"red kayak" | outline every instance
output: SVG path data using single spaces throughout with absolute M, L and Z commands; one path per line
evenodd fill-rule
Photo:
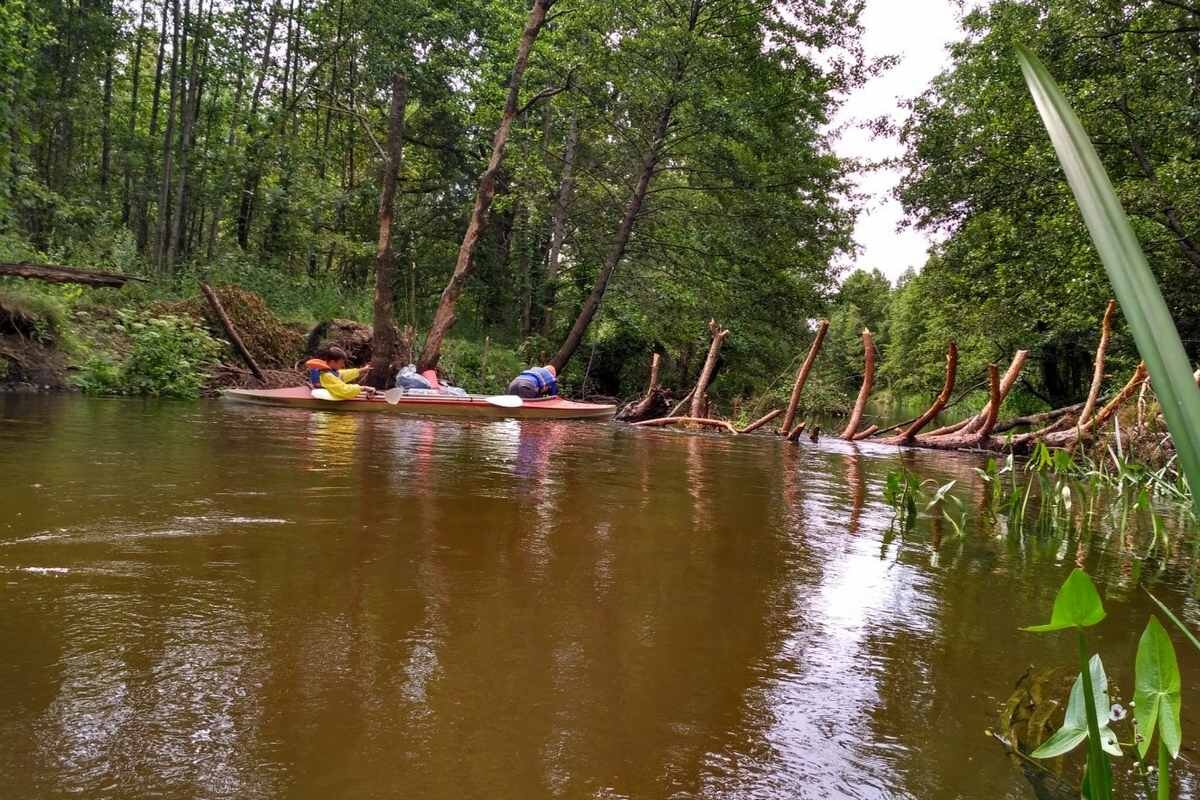
M 231 401 L 271 406 L 314 410 L 408 414 L 486 418 L 551 419 L 610 419 L 615 411 L 615 405 L 582 403 L 554 397 L 520 401 L 514 408 L 515 397 L 507 396 L 402 395 L 394 404 L 382 398 L 342 400 L 323 399 L 313 396 L 309 388 L 301 386 L 281 389 L 259 390 L 229 389 L 221 392 L 222 398 Z

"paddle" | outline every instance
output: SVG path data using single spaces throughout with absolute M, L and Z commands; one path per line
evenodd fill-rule
M 521 397 L 514 395 L 497 395 L 484 398 L 486 402 L 494 406 L 505 408 L 519 408 L 523 406 L 524 402 Z
M 523 406 L 524 402 L 520 397 L 513 395 L 497 395 L 482 398 L 488 403 L 494 406 L 505 408 L 519 408 Z M 398 404 L 401 399 L 405 394 L 404 390 L 400 388 L 396 388 L 387 391 L 382 394 L 382 398 L 388 403 L 392 405 Z

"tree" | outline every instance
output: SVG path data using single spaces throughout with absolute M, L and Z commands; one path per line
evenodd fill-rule
M 950 318 L 959 330 L 986 333 L 981 352 L 959 339 L 966 360 L 1003 360 L 1018 347 L 1029 347 L 1040 372 L 1041 393 L 1058 404 L 1079 397 L 1089 383 L 1095 324 L 1111 292 L 1016 67 L 1012 44 L 1022 42 L 1036 50 L 1061 82 L 1090 132 L 1156 269 L 1169 304 L 1194 355 L 1200 351 L 1200 300 L 1189 290 L 1200 261 L 1188 221 L 1200 213 L 1200 168 L 1195 107 L 1200 78 L 1194 67 L 1199 47 L 1200 14 L 1185 4 L 1164 2 L 1097 4 L 1074 0 L 999 0 L 964 17 L 967 38 L 951 47 L 952 63 L 910 106 L 913 115 L 901 131 L 906 147 L 899 197 L 917 225 L 946 237 L 914 288 L 937 289 L 924 297 L 924 306 Z M 1132 356 L 1120 335 L 1113 352 Z
M 475 201 L 450 280 L 442 294 L 429 329 L 418 363 L 418 369 L 425 370 L 435 367 L 439 359 L 442 340 L 455 322 L 454 309 L 473 269 L 473 258 L 480 234 L 486 223 L 496 189 L 496 183 L 514 119 L 523 109 L 518 107 L 521 84 L 534 44 L 546 19 L 546 15 L 555 0 L 533 0 L 533 4 L 518 46 L 516 58 L 508 83 L 508 91 L 502 115 L 492 141 L 491 153 L 487 167 L 480 179 Z M 544 92 L 526 105 L 531 105 L 539 97 L 548 94 Z

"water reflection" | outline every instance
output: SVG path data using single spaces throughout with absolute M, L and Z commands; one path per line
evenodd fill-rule
M 0 522 L 0 654 L 0 783 L 12 796 L 197 797 L 1025 797 L 1023 779 L 982 734 L 999 700 L 1030 663 L 1070 663 L 1070 644 L 1020 634 L 1015 627 L 1043 616 L 1064 573 L 1081 558 L 1103 586 L 1110 615 L 1098 640 L 1115 679 L 1128 687 L 1132 651 L 1149 608 L 1135 586 L 1145 575 L 1195 624 L 1193 544 L 1183 535 L 1149 560 L 1139 524 L 1088 518 L 1078 504 L 1063 535 L 1005 530 L 1002 518 L 986 516 L 971 458 L 826 441 L 794 447 L 769 438 L 691 435 L 596 424 L 473 423 L 184 405 L 0 398 L 0 501 L 9 512 Z M 900 537 L 880 496 L 885 474 L 901 464 L 938 486 L 953 480 L 978 521 L 961 537 L 928 518 Z M 1185 674 L 1200 666 L 1181 650 Z

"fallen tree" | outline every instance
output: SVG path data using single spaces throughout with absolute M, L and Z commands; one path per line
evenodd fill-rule
M 145 278 L 109 272 L 81 269 L 81 268 L 49 264 L 34 264 L 27 262 L 0 262 L 0 276 L 16 277 L 39 280 L 52 283 L 72 283 L 100 287 L 120 288 L 130 281 L 147 282 Z
M 938 416 L 949 401 L 956 380 L 958 357 L 957 347 L 955 341 L 949 341 L 947 353 L 944 384 L 942 390 L 928 409 L 898 436 L 885 441 L 892 444 L 905 445 L 912 443 L 918 434 L 927 424 Z
M 661 355 L 655 351 L 652 356 L 650 376 L 646 393 L 640 400 L 627 404 L 616 414 L 616 419 L 621 421 L 636 422 L 665 416 L 669 406 L 670 392 L 659 385 L 659 379 L 661 364 Z
M 875 351 L 873 338 L 869 329 L 863 328 L 862 337 L 865 363 L 862 384 L 848 423 L 841 433 L 841 439 L 854 440 L 873 386 L 875 367 Z
M 797 373 L 784 418 L 780 425 L 779 434 L 788 435 L 792 430 L 801 395 L 817 355 L 820 350 L 829 327 L 829 320 L 821 320 L 806 358 Z

